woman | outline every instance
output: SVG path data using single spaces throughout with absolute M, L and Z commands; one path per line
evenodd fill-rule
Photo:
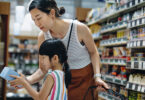
M 61 39 L 61 40 L 68 49 L 68 63 L 70 67 L 71 71 L 72 77 L 71 83 L 68 89 L 68 96 L 69 100 L 82 100 L 89 86 L 93 85 L 94 83 L 99 86 L 100 89 L 105 90 L 102 87 L 108 88 L 108 86 L 105 82 L 101 80 L 100 75 L 100 60 L 98 52 L 93 39 L 91 35 L 90 31 L 87 26 L 77 21 L 62 19 L 59 17 L 65 13 L 65 10 L 62 6 L 59 10 L 55 1 L 56 0 L 34 0 L 30 3 L 29 7 L 29 11 L 31 15 L 31 16 L 35 23 L 42 31 L 39 35 L 38 38 L 38 48 L 44 40 L 52 38 L 56 38 Z M 28 77 L 27 78 L 30 84 L 37 82 L 44 77 L 45 73 L 40 69 L 43 64 L 42 59 L 39 55 L 39 66 L 40 68 L 32 75 Z M 86 100 L 91 100 L 91 94 L 89 93 Z

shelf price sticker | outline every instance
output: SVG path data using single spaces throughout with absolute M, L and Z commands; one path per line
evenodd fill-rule
M 140 46 L 141 42 L 142 41 L 137 41 L 137 47 L 140 47 L 141 45 Z

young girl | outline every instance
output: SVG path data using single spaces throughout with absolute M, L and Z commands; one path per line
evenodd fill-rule
M 11 77 L 17 78 L 16 79 L 16 80 L 9 82 L 13 85 L 22 85 L 35 100 L 67 100 L 67 89 L 69 84 L 71 80 L 71 75 L 69 69 L 69 67 L 67 61 L 67 53 L 66 49 L 64 45 L 60 40 L 56 39 L 48 39 L 50 40 L 45 40 L 41 45 L 39 51 L 40 56 L 44 59 L 42 60 L 43 66 L 41 67 L 41 71 L 42 70 L 48 74 L 40 91 L 41 92 L 38 92 L 32 88 L 30 84 L 26 80 L 24 75 L 20 73 L 20 77 L 11 75 Z M 49 73 L 48 72 L 49 67 L 50 68 L 52 69 L 52 72 Z M 17 83 L 18 84 L 13 84 L 13 83 Z

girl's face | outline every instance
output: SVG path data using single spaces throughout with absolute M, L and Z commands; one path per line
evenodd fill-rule
M 52 64 L 48 56 L 42 55 L 44 56 L 40 55 L 41 59 L 41 63 L 40 61 L 41 65 L 40 68 L 43 72 L 47 72 L 49 68 L 52 68 Z
M 35 8 L 31 10 L 30 13 L 33 21 L 35 22 L 36 26 L 38 26 L 40 29 L 41 30 L 44 32 L 46 32 L 52 28 L 54 21 L 54 17 L 53 13 L 52 15 L 50 10 L 50 13 L 50 14 L 47 14 L 43 12 L 36 8 Z

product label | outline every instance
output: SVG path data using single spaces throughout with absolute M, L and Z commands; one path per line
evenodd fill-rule
M 139 84 L 137 91 L 141 91 L 141 86 Z
M 140 23 L 140 20 L 137 20 L 137 25 L 141 24 Z
M 132 86 L 132 90 L 135 90 L 135 86 L 137 85 L 133 84 Z
M 142 92 L 144 92 L 145 88 L 144 86 L 142 86 L 141 91 Z
M 142 42 L 138 41 L 137 42 L 137 47 L 140 47 L 140 43 Z
M 132 61 L 131 64 L 131 68 L 134 68 L 134 61 Z
M 131 42 L 130 45 L 130 47 L 133 47 L 133 42 Z
M 136 47 L 136 43 L 137 44 L 135 40 L 134 42 L 134 47 Z
M 135 25 L 135 21 L 132 22 L 132 27 L 136 26 Z
M 131 22 L 129 22 L 128 27 L 129 29 L 131 26 Z
M 145 62 L 143 62 L 143 69 L 145 69 Z
M 143 46 L 145 46 L 145 41 L 143 41 Z
M 140 70 L 141 68 L 142 70 L 142 66 L 143 62 L 141 61 L 139 61 L 139 66 L 138 64 Z
M 129 83 L 127 83 L 126 88 L 129 88 Z

